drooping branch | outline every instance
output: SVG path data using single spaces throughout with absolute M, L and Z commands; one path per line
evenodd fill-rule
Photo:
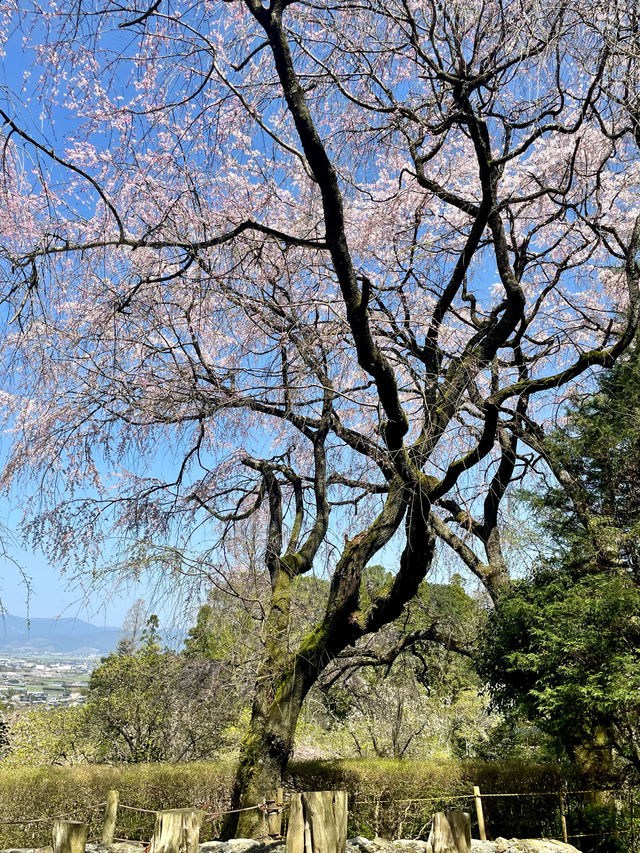
M 123 28 L 131 27 L 143 23 L 157 11 L 162 0 L 154 0 L 151 6 L 132 20 L 120 23 L 118 27 Z

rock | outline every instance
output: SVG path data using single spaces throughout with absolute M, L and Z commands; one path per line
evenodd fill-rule
M 430 845 L 426 841 L 417 839 L 406 839 L 392 840 L 383 838 L 378 836 L 372 840 L 367 839 L 361 836 L 357 836 L 347 840 L 347 853 L 431 853 Z
M 368 839 L 362 836 L 358 836 L 353 838 L 347 839 L 347 845 L 353 848 L 359 848 L 367 852 L 373 849 L 372 842 Z
M 373 840 L 359 836 L 347 840 L 347 853 L 382 853 L 382 851 L 386 851 L 390 853 L 390 842 L 385 842 L 385 840 L 377 837 Z
M 396 842 L 377 836 L 373 840 L 358 836 L 347 840 L 347 853 L 392 853 L 395 849 L 394 845 Z M 408 849 L 406 853 L 411 853 Z
M 471 839 L 471 853 L 581 853 L 570 844 L 548 839 L 538 840 L 523 839 L 525 840 L 499 838 L 494 841 L 482 841 Z M 347 853 L 432 853 L 427 842 L 415 839 L 402 839 L 394 841 L 378 837 L 372 840 L 360 836 L 347 839 Z M 226 842 L 214 841 L 205 842 L 199 845 L 199 853 L 285 853 L 285 840 L 279 840 L 263 843 L 253 839 L 234 839 Z M 109 853 L 143 853 L 146 845 L 141 842 L 116 842 L 109 849 Z M 0 853 L 52 853 L 52 847 L 44 848 L 16 848 L 0 851 Z M 94 843 L 87 843 L 86 848 L 87 853 L 105 853 L 106 848 Z
M 471 846 L 471 853 L 581 853 L 573 846 L 559 841 L 547 839 L 538 840 L 530 839 L 510 839 L 498 838 L 494 842 L 472 839 Z
M 253 853 L 260 853 L 268 848 L 272 849 L 271 845 L 263 845 L 260 841 L 253 839 L 244 839 L 231 839 L 225 842 L 209 842 L 199 845 L 199 852 L 203 853 L 203 849 L 217 853 L 248 853 L 249 850 Z M 214 844 L 218 846 L 209 846 Z
M 253 839 L 232 839 L 225 842 L 216 841 L 206 842 L 199 845 L 199 853 L 248 853 L 249 850 L 252 853 L 285 853 L 285 839 L 264 842 Z
M 141 853 L 146 847 L 145 843 L 132 840 L 125 842 L 116 842 L 109 847 L 96 843 L 87 843 L 86 848 L 86 853 L 106 853 L 107 850 L 110 853 Z

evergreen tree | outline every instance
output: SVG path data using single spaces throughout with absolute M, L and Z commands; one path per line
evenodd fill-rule
M 559 481 L 524 495 L 526 502 L 536 511 L 538 523 L 550 547 L 529 578 L 514 583 L 500 599 L 490 621 L 490 639 L 485 645 L 484 673 L 489 677 L 497 703 L 504 709 L 516 709 L 556 736 L 575 758 L 587 758 L 592 770 L 601 772 L 612 749 L 640 774 L 640 529 L 640 347 L 636 346 L 625 360 L 599 378 L 596 392 L 573 401 L 564 427 L 555 431 L 546 445 L 546 456 Z
M 541 526 L 555 546 L 554 560 L 575 574 L 617 567 L 639 580 L 640 508 L 640 346 L 636 345 L 624 360 L 600 377 L 596 392 L 576 399 L 569 408 L 566 425 L 552 433 L 546 444 L 548 457 L 555 472 L 561 472 L 563 484 L 551 485 L 523 496 L 537 512 Z

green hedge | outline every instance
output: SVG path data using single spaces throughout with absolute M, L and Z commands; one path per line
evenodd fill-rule
M 98 838 L 101 832 L 103 808 L 95 806 L 105 800 L 106 792 L 114 788 L 119 791 L 121 804 L 150 809 L 185 807 L 191 805 L 204 806 L 208 812 L 221 811 L 228 807 L 234 767 L 231 763 L 192 763 L 183 765 L 169 764 L 130 765 L 118 767 L 86 765 L 71 767 L 45 767 L 9 768 L 0 770 L 0 848 L 42 846 L 51 844 L 51 822 L 22 825 L 8 825 L 4 822 L 60 815 L 88 822 L 90 826 L 89 838 Z M 116 830 L 117 837 L 149 840 L 154 821 L 154 815 L 119 809 Z M 219 821 L 207 821 L 203 826 L 201 838 L 207 840 L 216 837 Z
M 525 793 L 524 797 L 484 797 L 484 807 L 488 828 L 493 835 L 529 837 L 557 836 L 559 829 L 559 801 L 556 793 L 565 779 L 571 788 L 579 785 L 556 765 L 537 765 L 520 762 L 440 761 L 362 761 L 312 761 L 290 763 L 287 787 L 291 790 L 346 789 L 350 795 L 350 834 L 392 837 L 418 837 L 427 834 L 432 812 L 449 807 L 462 807 L 474 816 L 472 786 L 477 783 L 484 794 Z M 102 766 L 8 768 L 0 771 L 0 821 L 14 821 L 64 814 L 90 823 L 90 837 L 99 837 L 103 810 L 97 806 L 111 788 L 119 789 L 122 804 L 152 809 L 203 805 L 209 813 L 222 811 L 229 806 L 233 767 L 230 762 L 209 763 Z M 42 846 L 50 843 L 50 822 L 21 825 L 0 824 L 0 848 Z M 153 824 L 153 815 L 119 809 L 116 831 L 117 837 L 149 840 Z M 202 840 L 216 838 L 221 821 L 213 819 L 203 825 Z
M 378 835 L 385 837 L 422 837 L 428 832 L 433 812 L 451 808 L 461 808 L 471 813 L 475 838 L 477 834 L 472 787 L 478 784 L 483 794 L 515 793 L 538 794 L 524 797 L 485 797 L 483 803 L 487 826 L 494 836 L 516 837 L 556 835 L 560 827 L 559 800 L 556 793 L 568 775 L 558 765 L 537 765 L 516 761 L 507 762 L 455 761 L 361 761 L 293 763 L 290 767 L 292 790 L 346 789 L 350 795 L 349 834 Z

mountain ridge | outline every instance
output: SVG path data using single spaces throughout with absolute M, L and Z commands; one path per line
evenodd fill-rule
M 114 626 L 98 626 L 76 617 L 62 617 L 54 618 L 36 617 L 30 618 L 5 614 L 0 617 L 0 654 L 64 654 L 105 655 L 114 649 L 121 635 L 121 629 Z

